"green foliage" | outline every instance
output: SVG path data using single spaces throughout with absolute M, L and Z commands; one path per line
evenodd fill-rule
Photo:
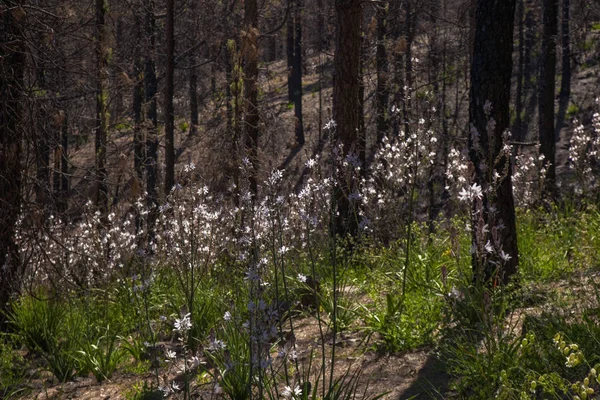
M 55 299 L 48 299 L 26 295 L 13 305 L 9 318 L 18 335 L 29 350 L 41 356 L 46 362 L 48 368 L 59 381 L 64 382 L 71 379 L 79 368 L 79 363 L 75 356 L 76 349 L 83 331 L 83 321 L 77 313 L 72 313 Z
M 453 385 L 455 390 L 459 393 L 461 398 L 486 399 L 494 398 L 500 385 L 503 380 L 502 371 L 508 371 L 518 367 L 522 362 L 521 358 L 528 357 L 521 350 L 522 341 L 515 329 L 515 325 L 510 325 L 507 329 L 504 325 L 504 317 L 507 313 L 508 308 L 503 295 L 495 293 L 485 288 L 478 289 L 469 287 L 462 290 L 463 296 L 451 299 L 449 303 L 453 317 L 445 333 L 446 339 L 441 345 L 441 351 L 442 357 L 450 373 L 458 378 Z
M 215 367 L 214 371 L 210 371 L 214 381 L 218 382 L 224 393 L 230 400 L 245 400 L 251 397 L 251 389 L 252 368 L 251 363 L 250 340 L 249 336 L 234 320 L 223 322 L 215 337 L 207 347 L 205 355 Z
M 360 387 L 363 370 L 359 369 L 350 374 L 350 369 L 347 369 L 346 372 L 334 380 L 332 385 L 325 388 L 324 395 L 321 385 L 326 384 L 318 379 L 313 387 L 310 382 L 305 382 L 302 387 L 302 395 L 292 397 L 300 400 L 315 400 L 319 399 L 328 400 L 352 400 L 358 398 L 369 400 L 377 400 L 382 398 L 388 393 L 384 393 L 373 396 L 367 396 L 368 383 L 362 391 Z
M 20 396 L 26 390 L 23 384 L 25 380 L 25 366 L 23 357 L 19 354 L 15 348 L 16 345 L 14 337 L 6 334 L 0 334 L 0 398 L 7 399 Z
M 45 354 L 55 349 L 57 345 L 57 340 L 62 332 L 62 325 L 67 311 L 53 299 L 45 299 L 41 293 L 37 296 L 25 296 L 13 304 L 9 317 L 10 322 L 19 334 L 24 343 L 30 351 L 40 354 Z
M 382 341 L 378 346 L 381 350 L 390 351 L 401 351 L 431 344 L 435 342 L 435 333 L 439 325 L 441 314 L 441 304 L 433 298 L 426 296 L 422 293 L 411 293 L 404 298 L 387 292 L 384 304 L 377 302 L 372 308 L 362 305 L 363 317 L 366 326 L 364 328 L 368 335 L 367 339 L 375 333 L 379 335 Z
M 537 211 L 523 211 L 519 213 L 517 226 L 520 254 L 519 264 L 521 276 L 527 281 L 550 281 L 568 276 L 576 269 L 596 265 L 600 260 L 600 255 L 597 250 L 600 246 L 600 215 L 595 207 L 587 207 L 582 210 L 578 210 L 567 204 L 561 208 L 555 207 L 550 214 Z
M 122 350 L 128 353 L 135 361 L 140 362 L 144 361 L 144 359 L 146 352 L 146 346 L 144 342 L 140 336 L 129 336 L 127 339 L 121 336 L 117 339 L 119 339 L 121 346 Z
M 116 123 L 113 127 L 115 131 L 121 131 L 119 132 L 131 130 L 132 128 L 132 126 L 130 122 L 128 121 L 123 121 Z
M 182 132 L 187 132 L 189 130 L 190 124 L 186 121 L 181 121 L 179 125 L 179 130 Z
M 146 381 L 142 381 L 144 382 L 139 382 L 133 385 L 131 389 L 125 392 L 125 400 L 160 400 L 164 399 L 164 395 L 162 391 L 157 388 L 152 384 Z
M 572 103 L 570 103 L 567 109 L 566 113 L 566 117 L 567 119 L 571 119 L 575 117 L 579 112 L 580 110 L 578 106 Z
M 102 331 L 98 328 L 86 336 L 78 353 L 78 358 L 83 372 L 91 372 L 99 383 L 110 378 L 119 365 L 124 360 L 126 353 L 118 344 L 118 335 L 115 329 L 111 329 L 110 324 Z
M 186 290 L 186 288 L 178 283 L 175 273 L 169 273 L 164 276 L 165 283 L 171 282 L 171 285 L 166 285 L 169 289 L 164 292 L 166 313 L 172 315 L 179 315 L 181 311 L 178 306 L 185 304 L 187 310 L 191 303 L 190 314 L 192 326 L 188 333 L 187 343 L 195 349 L 199 342 L 203 341 L 210 330 L 214 328 L 222 317 L 224 312 L 223 301 L 223 296 L 220 290 L 216 284 L 212 284 L 209 280 L 200 281 L 196 282 L 197 287 L 193 290 L 193 299 L 191 290 Z
M 395 244 L 387 249 L 373 250 L 368 257 L 367 265 L 372 265 L 372 270 L 366 275 L 368 290 L 373 303 L 361 305 L 361 314 L 368 337 L 377 334 L 381 339 L 381 343 L 376 343 L 380 349 L 388 351 L 401 351 L 435 343 L 440 322 L 443 318 L 443 299 L 454 282 L 457 270 L 450 268 L 455 261 L 452 257 L 448 232 L 440 228 L 435 236 L 429 234 L 427 227 L 415 224 L 413 228 L 414 237 L 412 241 L 409 263 L 406 279 L 406 293 L 402 292 L 402 285 L 405 254 L 401 244 Z
M 319 304 L 321 306 L 322 310 L 326 312 L 329 318 L 328 324 L 331 329 L 334 329 L 334 311 L 335 313 L 335 327 L 338 333 L 339 332 L 347 330 L 356 319 L 358 315 L 357 312 L 359 308 L 348 293 L 345 293 L 338 288 L 337 293 L 334 298 L 334 288 L 330 285 L 322 285 L 321 290 L 317 292 Z M 343 285 L 342 287 L 347 287 Z

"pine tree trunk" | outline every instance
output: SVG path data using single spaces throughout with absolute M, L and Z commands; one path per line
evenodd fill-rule
M 174 0 L 167 0 L 166 21 L 165 33 L 166 35 L 166 56 L 167 62 L 165 80 L 165 161 L 166 167 L 165 171 L 164 192 L 167 196 L 171 191 L 175 184 L 175 163 L 174 110 L 173 100 L 174 92 L 174 49 L 175 45 L 174 38 Z
M 294 12 L 294 48 L 293 67 L 292 69 L 294 85 L 293 90 L 293 97 L 295 113 L 295 134 L 297 146 L 302 146 L 305 142 L 303 118 L 303 109 L 302 98 L 303 94 L 302 81 L 302 24 L 303 0 L 296 0 Z
M 193 136 L 197 134 L 198 122 L 199 124 L 198 115 L 198 106 L 197 83 L 197 73 L 196 68 L 192 67 L 189 72 L 189 80 L 190 114 L 190 119 L 189 136 Z M 192 65 L 196 62 L 195 57 L 192 57 L 191 60 Z
M 362 8 L 361 0 L 336 0 L 335 5 L 337 24 L 336 46 L 334 58 L 333 116 L 336 125 L 337 142 L 343 146 L 344 155 L 357 154 L 359 119 L 360 67 L 361 43 Z M 344 235 L 348 233 L 353 234 L 357 232 L 358 223 L 352 211 L 348 195 L 357 190 L 349 182 L 340 182 L 335 194 L 335 200 L 337 204 L 338 217 L 335 226 L 336 234 Z
M 142 193 L 142 181 L 143 177 L 144 153 L 143 128 L 142 125 L 144 120 L 142 106 L 144 102 L 144 85 L 143 78 L 144 66 L 141 54 L 135 54 L 136 58 L 134 64 L 134 75 L 135 83 L 133 89 L 133 97 L 134 131 L 133 143 L 134 151 L 134 170 L 136 183 L 139 193 Z M 142 32 L 138 30 L 138 40 L 141 40 Z
M 69 141 L 68 118 L 66 111 L 63 111 L 64 115 L 60 131 L 61 139 L 61 145 L 60 152 L 61 156 L 60 161 L 60 169 L 61 175 L 60 192 L 58 206 L 58 210 L 61 212 L 65 212 L 68 207 L 68 202 L 70 193 L 69 164 L 68 152 L 69 150 Z
M 146 203 L 149 210 L 147 223 L 148 227 L 149 240 L 152 240 L 154 233 L 154 226 L 157 216 L 158 197 L 157 192 L 158 159 L 157 112 L 157 91 L 158 87 L 154 59 L 156 51 L 155 40 L 155 27 L 154 2 L 151 0 L 146 3 L 145 28 L 145 36 L 146 48 L 144 82 L 144 88 L 146 115 L 146 155 L 144 164 L 146 169 L 146 185 L 147 199 Z
M 394 70 L 392 82 L 391 86 L 395 88 L 393 95 L 392 132 L 394 137 L 399 137 L 401 128 L 401 122 L 399 110 L 404 101 L 405 93 L 404 89 L 406 80 L 405 77 L 405 64 L 404 59 L 406 51 L 406 24 L 394 24 L 391 33 L 394 40 L 394 55 L 393 60 Z M 396 7 L 394 17 L 398 20 L 402 19 L 401 14 L 404 4 L 395 3 Z
M 474 278 L 476 282 L 495 280 L 494 265 L 490 262 L 482 266 L 478 263 L 484 255 L 479 249 L 483 249 L 482 238 L 478 238 L 477 227 L 487 224 L 490 231 L 496 230 L 499 225 L 504 227 L 497 232 L 501 249 L 512 258 L 506 262 L 502 262 L 497 253 L 494 259 L 502 265 L 498 274 L 501 281 L 506 282 L 517 272 L 518 258 L 515 213 L 512 191 L 510 159 L 506 154 L 501 155 L 503 133 L 509 126 L 510 88 L 512 69 L 513 34 L 515 7 L 515 0 L 499 0 L 491 2 L 487 0 L 479 0 L 477 4 L 475 33 L 471 77 L 469 114 L 471 123 L 478 133 L 470 135 L 469 144 L 470 159 L 475 167 L 475 181 L 483 188 L 483 205 L 473 222 L 473 242 L 477 250 L 473 255 Z M 494 170 L 505 176 L 500 183 L 493 183 Z M 487 127 L 490 117 L 496 122 L 493 132 L 488 132 Z M 489 114 L 484 111 L 486 103 L 492 105 Z M 490 207 L 495 207 L 495 214 L 490 213 Z M 487 192 L 493 186 L 495 191 Z
M 533 90 L 533 83 L 532 79 L 533 75 L 536 70 L 535 63 L 533 57 L 535 42 L 535 18 L 532 7 L 534 0 L 526 0 L 525 6 L 526 10 L 525 14 L 524 51 L 523 90 L 523 99 L 526 106 L 524 111 L 526 115 L 531 115 L 533 113 L 537 99 L 537 94 L 535 90 Z M 526 140 L 528 135 L 529 125 L 529 120 L 527 118 L 521 121 L 520 140 Z M 527 100 L 527 95 L 531 96 L 528 102 Z
M 389 67 L 387 57 L 386 41 L 387 29 L 387 18 L 389 5 L 386 1 L 383 5 L 378 6 L 376 15 L 377 21 L 376 65 L 377 77 L 376 99 L 377 131 L 376 144 L 380 145 L 383 139 L 388 132 L 389 127 L 388 110 L 389 87 L 388 89 Z
M 96 119 L 95 146 L 96 164 L 95 168 L 97 189 L 96 194 L 96 205 L 101 213 L 105 215 L 108 210 L 108 195 L 106 161 L 106 149 L 108 122 L 107 110 L 108 96 L 107 80 L 108 76 L 107 65 L 107 54 L 105 15 L 108 9 L 108 0 L 96 0 L 96 60 L 97 64 L 96 91 Z
M 35 98 L 35 108 L 37 112 L 35 128 L 35 142 L 34 140 L 36 167 L 35 198 L 37 205 L 40 210 L 44 210 L 48 207 L 49 197 L 50 157 L 50 113 L 46 96 L 40 95 Z M 42 92 L 49 93 L 48 89 L 44 58 L 44 50 L 38 56 L 38 62 L 36 68 L 36 76 L 37 80 L 36 85 Z
M 0 15 L 1 20 L 0 29 L 0 57 L 0 93 L 2 97 L 0 104 L 0 177 L 0 227 L 0 287 L 0 331 L 6 332 L 7 328 L 5 313 L 11 299 L 20 289 L 22 274 L 20 257 L 15 238 L 16 224 L 20 214 L 21 199 L 22 168 L 21 163 L 23 134 L 22 105 L 25 53 L 22 48 L 23 38 L 19 27 L 18 12 L 5 12 Z M 20 7 L 20 1 L 6 0 L 5 5 L 10 8 Z
M 294 60 L 295 42 L 294 21 L 296 4 L 296 0 L 288 0 L 289 3 L 288 6 L 290 10 L 287 21 L 286 40 L 287 69 L 288 87 L 288 102 L 294 102 L 294 87 L 295 83 L 294 74 Z
M 405 73 L 406 85 L 408 92 L 405 92 L 403 98 L 404 133 L 405 137 L 408 137 L 410 129 L 410 122 L 412 110 L 412 98 L 411 93 L 414 89 L 412 50 L 412 46 L 414 41 L 414 37 L 416 22 L 416 12 L 413 13 L 411 1 L 407 1 L 405 5 L 406 35 L 405 69 Z
M 561 92 L 561 97 L 566 97 L 567 99 L 570 95 L 571 81 L 571 57 L 570 34 L 570 0 L 563 0 L 562 19 L 562 69 Z
M 361 28 L 361 52 L 359 58 L 359 83 L 358 106 L 358 140 L 357 142 L 358 158 L 361 164 L 361 173 L 364 177 L 367 171 L 365 167 L 366 163 L 366 152 L 367 142 L 365 120 L 365 86 L 364 77 L 365 73 L 364 62 L 364 57 L 367 52 L 364 34 Z
M 545 162 L 549 163 L 546 177 L 544 190 L 545 194 L 551 197 L 555 197 L 555 139 L 554 134 L 556 67 L 556 41 L 558 32 L 557 25 L 558 0 L 543 0 L 543 7 L 542 65 L 541 67 L 539 85 L 539 134 L 541 148 L 541 152 L 545 158 Z
M 516 81 L 516 91 L 515 110 L 516 116 L 514 125 L 512 129 L 512 134 L 516 141 L 523 141 L 521 130 L 522 130 L 522 122 L 521 120 L 523 112 L 523 81 L 524 59 L 524 0 L 517 0 L 516 11 L 516 15 L 518 27 L 518 61 Z
M 565 126 L 564 122 L 570 99 L 571 89 L 571 57 L 570 34 L 569 19 L 570 21 L 570 0 L 563 0 L 562 9 L 562 14 L 561 33 L 562 41 L 561 45 L 562 49 L 562 62 L 561 85 L 559 97 L 559 109 L 557 115 L 557 120 L 555 130 L 555 141 L 558 142 L 560 138 L 560 130 Z
M 251 164 L 249 180 L 251 192 L 256 196 L 258 189 L 258 146 L 259 128 L 258 99 L 258 8 L 256 0 L 245 0 L 244 4 L 245 18 L 244 24 L 245 34 L 242 39 L 242 52 L 244 64 L 244 83 L 245 105 L 245 115 L 244 124 L 246 132 L 245 133 L 246 151 Z

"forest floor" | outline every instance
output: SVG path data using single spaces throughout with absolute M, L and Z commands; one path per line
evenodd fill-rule
M 364 346 L 365 333 L 358 329 L 350 329 L 339 334 L 336 340 L 336 356 L 335 379 L 339 378 L 348 371 L 352 374 L 358 370 L 362 371 L 359 394 L 373 395 L 384 394 L 382 399 L 393 400 L 422 399 L 446 399 L 458 397 L 449 387 L 458 378 L 448 375 L 438 353 L 433 347 L 395 353 L 377 351 L 371 346 Z M 572 319 L 578 319 L 584 310 L 599 307 L 597 296 L 590 296 L 600 284 L 599 266 L 593 270 L 579 271 L 568 278 L 550 282 L 534 284 L 523 289 L 524 299 L 522 307 L 510 311 L 506 318 L 506 326 L 521 332 L 526 317 L 538 316 L 543 313 L 560 314 Z M 98 384 L 93 376 L 77 377 L 72 381 L 58 385 L 50 373 L 38 374 L 34 367 L 42 360 L 32 360 L 32 379 L 28 384 L 32 392 L 23 399 L 33 400 L 42 399 L 124 400 L 131 399 L 135 388 L 145 381 L 151 381 L 156 377 L 155 372 L 136 373 L 118 371 L 111 379 Z M 320 349 L 319 328 L 314 318 L 300 318 L 295 321 L 296 347 L 304 350 L 298 352 L 298 360 L 302 366 L 309 361 L 310 349 Z M 215 398 L 211 391 L 199 386 L 193 398 Z M 166 369 L 162 369 L 157 373 L 161 376 L 168 376 L 170 380 L 177 379 L 177 375 Z M 325 348 L 329 358 L 332 346 L 330 333 L 326 338 Z M 177 342 L 164 342 L 159 345 L 164 348 L 176 348 Z M 320 356 L 319 350 L 313 356 L 317 360 Z

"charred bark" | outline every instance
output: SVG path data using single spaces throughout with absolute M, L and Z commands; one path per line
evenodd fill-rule
M 481 239 L 477 234 L 477 227 L 483 224 L 496 231 L 500 249 L 511 257 L 508 261 L 500 263 L 500 269 L 495 271 L 492 262 L 482 266 L 478 263 L 484 255 L 477 251 L 473 255 L 474 276 L 476 281 L 484 280 L 489 283 L 494 278 L 506 283 L 517 272 L 518 254 L 515 214 L 511 177 L 510 159 L 502 150 L 504 132 L 509 126 L 510 87 L 512 68 L 513 34 L 515 6 L 515 0 L 477 0 L 475 36 L 471 72 L 469 115 L 472 131 L 469 141 L 469 150 L 470 158 L 475 168 L 475 180 L 483 189 L 482 209 L 477 210 L 473 223 L 473 241 L 476 249 L 482 248 Z M 498 183 L 493 180 L 494 172 L 498 172 L 502 177 Z M 488 131 L 488 124 L 491 118 L 495 121 L 494 127 Z
M 165 161 L 166 167 L 165 171 L 164 190 L 165 196 L 168 196 L 175 184 L 175 167 L 174 108 L 173 100 L 174 92 L 174 49 L 175 45 L 174 36 L 174 0 L 167 0 L 166 21 L 166 61 L 167 59 L 165 82 L 165 154 Z
M 544 190 L 545 194 L 550 197 L 554 197 L 556 193 L 555 181 L 556 177 L 555 170 L 555 138 L 554 133 L 556 70 L 556 42 L 558 31 L 557 22 L 558 4 L 558 0 L 543 0 L 543 25 L 542 48 L 542 63 L 538 90 L 539 92 L 538 104 L 539 108 L 539 135 L 541 152 L 544 156 L 548 166 Z
M 19 292 L 22 278 L 22 267 L 18 249 L 15 239 L 16 224 L 20 214 L 21 198 L 22 168 L 21 164 L 23 131 L 22 110 L 23 76 L 25 58 L 22 46 L 22 36 L 18 12 L 2 12 L 0 16 L 1 20 L 0 27 L 0 95 L 2 99 L 0 103 L 0 227 L 0 295 L 0 331 L 6 331 L 6 312 L 10 300 Z M 20 6 L 20 1 L 7 0 L 5 6 L 16 8 Z
M 337 125 L 336 131 L 337 142 L 343 146 L 343 156 L 357 155 L 357 136 L 360 120 L 360 67 L 361 45 L 362 7 L 361 0 L 336 0 L 335 6 L 337 21 L 337 32 L 334 62 L 333 113 L 333 118 Z M 352 193 L 358 189 L 350 182 L 344 182 L 341 178 L 335 193 L 335 201 L 337 205 L 338 216 L 335 226 L 335 233 L 342 235 L 357 233 L 358 222 L 348 197 Z

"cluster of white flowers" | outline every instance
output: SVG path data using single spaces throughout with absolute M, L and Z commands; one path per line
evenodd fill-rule
M 433 130 L 427 128 L 427 121 L 421 118 L 412 131 L 408 133 L 401 132 L 399 137 L 384 137 L 379 148 L 375 153 L 373 161 L 370 165 L 369 179 L 361 181 L 360 196 L 352 192 L 349 197 L 364 210 L 364 215 L 367 219 L 362 218 L 361 227 L 370 229 L 375 232 L 392 233 L 402 226 L 402 222 L 406 217 L 407 205 L 410 198 L 410 194 L 414 188 L 418 198 L 426 198 L 424 191 L 435 167 L 436 154 L 440 149 L 440 144 L 434 134 Z
M 459 193 L 458 197 L 460 201 L 472 203 L 475 200 L 482 199 L 483 193 L 481 186 L 474 182 L 473 184 L 462 189 Z
M 538 143 L 534 148 L 532 153 L 523 152 L 515 156 L 514 163 L 512 180 L 513 184 L 513 193 L 516 205 L 524 207 L 531 205 L 540 200 L 542 192 L 544 181 L 548 171 L 549 163 L 545 161 L 544 155 L 540 153 L 540 147 Z

